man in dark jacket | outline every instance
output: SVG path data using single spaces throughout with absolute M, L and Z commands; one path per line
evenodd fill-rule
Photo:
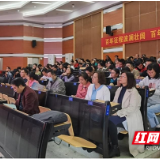
M 15 78 L 11 83 L 12 86 L 15 92 L 17 92 L 19 95 L 15 105 L 16 105 L 17 109 L 30 115 L 32 115 L 40 112 L 38 105 L 39 107 L 38 97 L 34 90 L 33 90 L 27 86 L 26 87 L 25 83 L 22 78 Z

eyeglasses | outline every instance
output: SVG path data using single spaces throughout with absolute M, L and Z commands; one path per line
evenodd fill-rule
M 126 76 L 118 76 L 121 78 L 126 78 Z

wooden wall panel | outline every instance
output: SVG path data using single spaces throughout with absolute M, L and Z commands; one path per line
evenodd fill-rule
M 63 38 L 73 36 L 73 24 L 66 26 L 63 27 Z
M 156 11 L 156 1 L 140 1 L 140 14 L 143 14 L 151 12 Z
M 0 54 L 11 53 L 23 53 L 23 40 L 1 40 L 0 43 Z
M 73 53 L 73 39 L 71 40 L 63 41 L 63 54 L 68 53 Z
M 152 28 L 157 27 L 156 20 L 156 12 L 149 12 L 151 13 L 141 15 L 140 18 L 140 30 Z
M 28 26 L 24 26 L 24 36 L 28 36 L 35 37 L 43 38 L 44 36 L 44 30 L 45 29 L 36 27 Z
M 44 42 L 44 54 L 60 54 L 58 53 L 62 54 L 62 42 Z
M 157 3 L 157 11 L 159 11 L 160 9 L 160 1 L 155 2 Z
M 134 43 L 130 44 L 126 44 L 125 47 L 125 51 L 126 57 L 135 56 L 135 54 L 138 54 L 136 53 L 140 54 L 140 48 L 139 43 Z
M 23 26 L 0 26 L 0 37 L 14 37 L 23 36 Z
M 6 67 L 9 66 L 11 67 L 11 70 L 16 69 L 18 66 L 25 67 L 27 66 L 27 58 L 25 57 L 26 58 L 20 57 L 4 57 L 3 60 L 3 70 L 6 70 Z
M 81 58 L 82 56 L 83 41 L 83 35 L 82 37 L 83 33 L 83 20 L 81 19 L 76 21 L 75 22 L 75 58 Z
M 157 26 L 160 26 L 160 10 L 158 11 L 157 12 Z
M 122 8 L 119 9 L 115 11 L 104 14 L 103 19 L 103 24 L 104 28 L 106 26 L 112 25 L 110 26 L 117 24 L 122 23 Z
M 158 49 L 158 44 L 157 40 L 153 41 L 149 41 L 143 42 L 140 43 L 141 49 L 141 54 L 146 54 L 146 56 L 156 56 L 158 52 L 157 47 Z
M 31 53 L 40 54 L 44 54 L 44 42 L 41 42 L 37 41 L 37 44 L 35 48 L 32 48 L 31 41 L 25 41 L 23 42 L 24 46 L 23 44 L 24 48 L 24 49 L 22 53 Z
M 130 18 L 125 19 L 125 33 L 137 31 L 139 30 L 139 16 L 135 16 Z
M 44 28 L 44 38 L 62 38 L 62 28 Z
M 143 1 L 138 2 L 130 2 L 125 4 L 125 23 L 126 23 L 125 27 L 125 31 L 126 33 L 129 32 L 152 28 L 154 28 L 160 26 L 160 2 L 152 1 Z M 131 44 L 126 44 L 125 46 L 126 50 L 125 48 L 126 57 L 135 55 L 137 53 L 141 54 L 139 55 L 145 54 L 148 56 L 157 56 L 157 54 L 159 47 L 159 41 L 155 41 L 155 40 L 153 41 L 149 41 Z M 139 29 L 138 27 L 139 25 Z
M 141 2 L 137 1 L 134 1 L 136 2 L 126 3 L 125 4 L 125 18 L 130 18 L 136 16 L 140 15 L 139 14 L 139 3 Z
M 82 55 L 83 59 L 85 56 L 85 59 L 91 59 L 92 55 L 92 49 L 91 34 L 91 23 L 92 19 L 91 21 L 91 16 L 89 16 L 83 19 L 83 48 Z

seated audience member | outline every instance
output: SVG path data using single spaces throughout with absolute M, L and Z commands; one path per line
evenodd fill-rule
M 130 61 L 129 60 L 126 64 L 126 68 L 127 66 L 130 70 L 132 74 L 133 73 L 136 80 L 140 75 L 140 72 L 138 70 L 134 69 L 134 64 Z
M 6 70 L 8 73 L 7 75 L 8 79 L 12 78 L 12 76 L 13 76 L 11 72 L 11 68 L 8 66 L 7 65 Z
M 74 63 L 74 68 L 77 69 L 79 68 L 78 60 L 75 60 Z
M 113 65 L 113 62 L 112 61 L 108 61 L 107 65 L 107 69 L 110 65 Z
M 27 82 L 29 78 L 28 75 L 28 70 L 25 68 L 23 68 L 20 73 L 21 78 L 23 79 L 25 83 Z
M 124 66 L 125 68 L 125 60 L 123 59 L 118 59 L 118 63 L 116 69 L 117 67 L 120 71 Z
M 62 73 L 58 68 L 58 66 L 57 65 L 53 65 L 52 67 L 53 71 L 55 71 L 57 75 L 61 75 Z
M 15 78 L 11 83 L 12 86 L 14 91 L 18 93 L 19 95 L 18 99 L 16 100 L 16 104 L 15 104 L 17 108 L 17 109 L 30 115 L 36 114 L 40 112 L 39 109 L 39 104 L 38 97 L 35 91 L 30 88 L 27 86 L 26 85 L 23 79 L 21 78 Z
M 85 63 L 84 59 L 81 59 L 82 67 L 86 67 L 86 63 Z
M 9 83 L 8 72 L 9 71 L 4 71 L 3 74 L 4 80 L 3 78 L 3 83 Z M 11 78 L 12 78 L 12 77 L 11 76 Z
M 115 67 L 113 64 L 108 67 L 108 71 L 111 72 Z
M 134 69 L 136 69 L 141 73 L 145 71 L 146 69 L 142 62 L 140 61 L 142 60 L 137 60 L 135 64 L 136 64 L 136 68 Z
M 98 63 L 98 67 L 97 71 L 105 71 L 107 69 L 103 67 L 104 65 L 103 61 L 102 61 Z
M 132 62 L 132 63 L 134 67 L 133 60 L 133 56 L 130 56 L 127 60 L 128 62 Z
M 27 86 L 32 87 L 33 83 L 40 83 L 38 82 L 38 78 L 37 74 L 36 76 L 34 72 L 30 72 L 29 75 L 29 79 L 26 83 Z
M 117 85 L 117 79 L 119 76 L 119 69 L 115 68 L 116 69 L 111 70 L 111 74 L 110 85 L 113 84 L 113 85 Z
M 82 63 L 79 63 L 79 70 L 82 66 Z
M 71 67 L 74 71 L 75 70 L 74 63 L 73 59 L 72 61 L 71 59 L 70 69 Z
M 109 118 L 109 126 L 108 131 L 109 129 L 109 135 L 111 142 L 112 147 L 109 153 L 109 157 L 120 156 L 120 151 L 118 146 L 118 142 L 117 127 L 123 127 L 124 122 L 128 126 L 124 125 L 124 126 L 127 131 L 128 129 L 129 137 L 129 150 L 132 155 L 135 156 L 139 153 L 145 152 L 144 151 L 144 145 L 132 145 L 133 138 L 135 133 L 135 131 L 144 131 L 142 117 L 140 109 L 141 105 L 141 97 L 135 87 L 136 85 L 135 79 L 133 74 L 129 72 L 127 72 L 122 74 L 120 77 L 120 82 L 122 86 L 117 89 L 113 102 L 122 104 L 121 105 L 122 109 L 119 110 L 111 116 Z
M 121 69 L 121 73 L 124 72 L 131 72 L 130 68 L 128 67 L 124 67 Z
M 115 55 L 115 62 L 114 60 L 115 63 L 118 62 L 119 56 L 117 55 Z
M 111 59 L 107 54 L 106 57 L 105 62 L 112 61 Z
M 147 71 L 147 69 L 148 65 L 156 61 L 153 59 L 148 58 L 147 60 L 146 58 L 145 67 L 146 70 L 141 73 L 140 72 L 140 77 L 144 77 L 148 76 Z
M 160 58 L 159 59 L 158 57 L 157 62 L 160 67 Z
M 45 67 L 42 71 L 42 75 L 43 75 L 40 80 L 47 80 L 48 76 L 47 75 L 48 72 L 46 68 Z
M 77 92 L 75 96 L 75 97 L 84 99 L 87 93 L 88 88 L 90 84 L 90 82 L 88 80 L 89 77 L 88 77 L 87 73 L 84 72 L 80 74 L 79 79 L 79 83 L 80 83 L 78 87 Z
M 43 66 L 40 64 L 39 63 L 38 67 L 40 71 L 41 73 L 43 69 Z
M 71 68 L 67 68 L 66 73 L 63 74 L 63 76 L 61 76 L 61 79 L 65 82 L 70 82 L 74 81 L 75 78 L 73 74 L 73 69 Z
M 64 82 L 58 77 L 57 76 L 55 71 L 51 70 L 49 70 L 48 73 L 49 75 L 50 73 L 51 77 L 49 77 L 49 82 L 46 87 L 46 89 L 47 89 L 53 93 L 61 94 L 65 95 L 66 93 Z
M 106 82 L 105 75 L 103 72 L 96 72 L 93 74 L 92 81 L 93 84 L 90 84 L 89 88 L 88 89 L 87 94 L 85 98 L 85 99 L 90 100 L 95 100 L 110 101 L 110 92 L 106 85 L 105 86 Z
M 37 64 L 35 62 L 32 67 L 32 71 L 34 71 L 35 73 L 37 66 Z
M 39 68 L 37 66 L 36 69 L 35 73 L 37 76 L 41 76 L 41 73 Z
M 147 66 L 147 70 L 148 76 L 143 79 L 137 86 L 138 87 L 142 87 L 142 88 L 146 86 L 149 86 L 149 88 L 153 88 L 155 89 L 155 93 L 153 94 L 154 95 L 148 98 L 148 102 L 147 106 L 148 106 L 147 110 L 147 114 L 148 118 L 151 128 L 155 128 L 156 126 L 157 130 L 160 129 L 160 124 L 155 113 L 159 113 L 160 111 L 160 79 L 159 75 L 160 71 L 159 66 L 157 63 L 152 63 Z
M 91 83 L 92 83 L 92 79 L 94 72 L 92 67 L 87 67 L 85 71 L 87 73 L 88 77 L 88 81 Z
M 140 54 L 136 54 L 134 59 L 133 62 L 136 67 L 137 60 L 138 62 L 140 60 L 139 55 Z
M 63 65 L 61 63 L 59 66 L 59 70 L 60 76 L 63 72 Z

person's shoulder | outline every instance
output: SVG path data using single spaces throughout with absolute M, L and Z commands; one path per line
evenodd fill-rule
M 94 84 L 90 84 L 88 88 L 93 88 Z

